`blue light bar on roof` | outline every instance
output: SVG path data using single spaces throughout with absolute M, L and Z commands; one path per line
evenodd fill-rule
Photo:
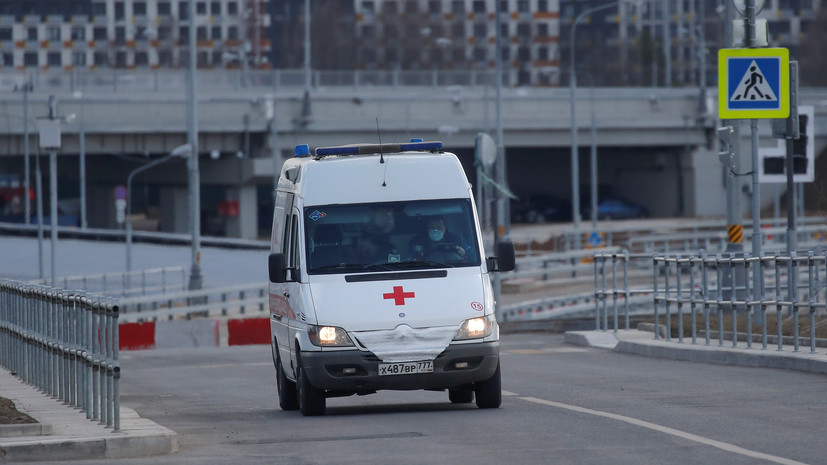
M 296 157 L 300 157 L 309 155 L 309 146 L 306 144 L 302 144 L 300 145 L 296 145 L 295 150 L 295 155 Z
M 375 154 L 380 153 L 386 154 L 403 152 L 408 151 L 423 151 L 430 152 L 442 150 L 442 142 L 438 141 L 431 141 L 425 142 L 419 141 L 399 144 L 356 144 L 334 147 L 320 147 L 315 149 L 315 156 L 344 155 Z

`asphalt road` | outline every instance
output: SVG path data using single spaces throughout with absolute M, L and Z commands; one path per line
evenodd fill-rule
M 445 392 L 383 392 L 370 396 L 329 399 L 326 416 L 304 418 L 297 412 L 279 411 L 269 346 L 256 346 L 134 352 L 123 353 L 122 403 L 179 434 L 180 453 L 167 456 L 142 459 L 97 461 L 93 463 L 130 464 L 483 464 L 688 464 L 823 463 L 827 449 L 823 437 L 827 405 L 823 400 L 825 376 L 760 368 L 743 368 L 651 359 L 564 344 L 560 334 L 526 333 L 503 336 L 502 356 L 504 400 L 501 409 L 481 410 L 471 405 L 451 406 Z

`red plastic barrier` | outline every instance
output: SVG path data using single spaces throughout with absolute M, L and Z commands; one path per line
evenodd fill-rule
M 119 350 L 134 350 L 155 349 L 155 322 L 145 322 L 143 323 L 124 323 L 119 325 Z
M 232 319 L 227 321 L 228 335 L 228 346 L 239 345 L 270 344 L 270 327 L 268 318 L 248 318 L 246 319 Z

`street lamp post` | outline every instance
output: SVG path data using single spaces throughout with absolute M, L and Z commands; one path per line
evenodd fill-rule
M 126 211 L 126 268 L 127 272 L 132 271 L 132 252 L 131 248 L 132 242 L 131 199 L 132 201 L 131 190 L 132 179 L 135 175 L 161 164 L 173 158 L 180 157 L 188 157 L 191 152 L 191 148 L 189 144 L 185 144 L 176 148 L 169 154 L 159 159 L 153 161 L 137 168 L 130 172 L 127 180 Z
M 200 264 L 200 176 L 198 158 L 198 135 L 195 91 L 197 56 L 196 52 L 195 1 L 189 0 L 189 16 L 190 20 L 189 35 L 189 57 L 187 81 L 187 138 L 190 149 L 189 166 L 189 222 L 191 238 L 191 247 L 192 261 L 188 289 L 193 290 L 202 289 L 203 279 Z
M 572 189 L 572 205 L 573 225 L 576 235 L 580 225 L 580 199 L 578 147 L 578 132 L 576 116 L 576 92 L 577 84 L 575 66 L 575 41 L 577 25 L 587 16 L 593 13 L 606 9 L 612 8 L 619 5 L 622 1 L 615 1 L 585 10 L 578 15 L 574 21 L 571 28 L 569 45 L 570 49 L 570 102 L 571 134 L 571 167 Z M 579 248 L 579 239 L 578 237 L 576 247 Z

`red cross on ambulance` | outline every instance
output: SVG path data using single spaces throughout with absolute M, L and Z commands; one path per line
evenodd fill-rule
M 405 305 L 405 298 L 415 298 L 415 292 L 404 292 L 403 286 L 393 286 L 393 292 L 389 293 L 384 293 L 383 298 L 387 300 L 392 299 L 395 301 L 395 305 L 399 306 L 401 305 Z

